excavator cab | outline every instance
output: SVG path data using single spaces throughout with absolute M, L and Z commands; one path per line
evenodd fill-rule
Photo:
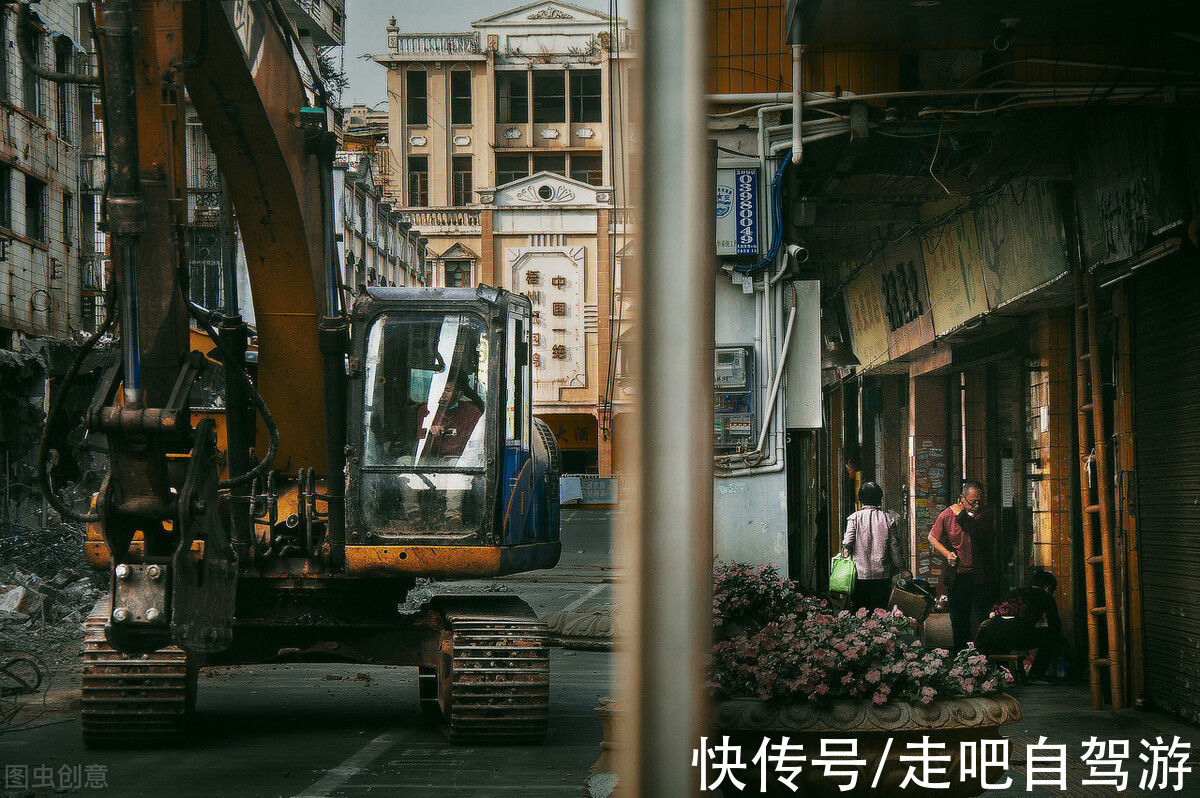
M 485 286 L 471 289 L 373 288 L 354 305 L 347 435 L 347 571 L 400 573 L 451 578 L 489 576 L 554 566 L 559 558 L 557 484 L 559 468 L 557 448 L 550 432 L 531 413 L 530 303 L 524 296 Z

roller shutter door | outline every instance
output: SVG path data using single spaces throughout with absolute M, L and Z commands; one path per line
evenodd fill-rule
M 1194 722 L 1200 722 L 1200 264 L 1194 256 L 1175 255 L 1137 275 L 1132 305 L 1134 418 L 1137 510 L 1143 595 L 1146 695 L 1155 705 Z

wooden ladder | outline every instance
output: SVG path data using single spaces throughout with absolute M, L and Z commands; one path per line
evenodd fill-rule
M 1089 676 L 1093 709 L 1103 707 L 1105 671 L 1113 708 L 1126 708 L 1125 662 L 1120 605 L 1116 576 L 1113 493 L 1110 476 L 1108 439 L 1105 433 L 1103 384 L 1097 332 L 1098 313 L 1097 294 L 1094 277 L 1077 268 L 1074 273 L 1075 305 L 1075 335 L 1077 386 L 1080 491 L 1086 596 Z

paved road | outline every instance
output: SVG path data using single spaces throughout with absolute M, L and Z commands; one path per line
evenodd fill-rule
M 67 713 L 47 716 L 48 724 L 0 735 L 1 795 L 24 774 L 33 791 L 7 790 L 11 794 L 51 795 L 57 788 L 80 786 L 79 793 L 124 796 L 350 796 L 373 795 L 446 796 L 579 795 L 590 764 L 599 756 L 600 725 L 592 710 L 601 696 L 609 695 L 612 654 L 553 649 L 550 732 L 543 746 L 471 747 L 449 745 L 418 712 L 415 669 L 345 665 L 307 664 L 205 669 L 201 677 L 196 740 L 189 748 L 140 751 L 88 751 L 82 747 L 77 719 Z M 564 553 L 560 569 L 507 580 L 504 584 L 542 613 L 577 603 L 600 604 L 610 599 L 611 513 L 603 511 L 567 511 L 563 518 Z M 107 788 L 86 786 L 89 779 Z

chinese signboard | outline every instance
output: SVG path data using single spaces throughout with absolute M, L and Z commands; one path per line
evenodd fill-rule
M 942 335 L 948 333 L 989 310 L 985 292 L 975 217 L 971 211 L 967 211 L 950 221 L 926 233 L 921 239 L 935 334 Z
M 759 184 L 757 168 L 720 168 L 717 172 L 715 203 L 716 229 L 716 255 L 754 255 L 759 253 L 759 203 L 758 198 Z

